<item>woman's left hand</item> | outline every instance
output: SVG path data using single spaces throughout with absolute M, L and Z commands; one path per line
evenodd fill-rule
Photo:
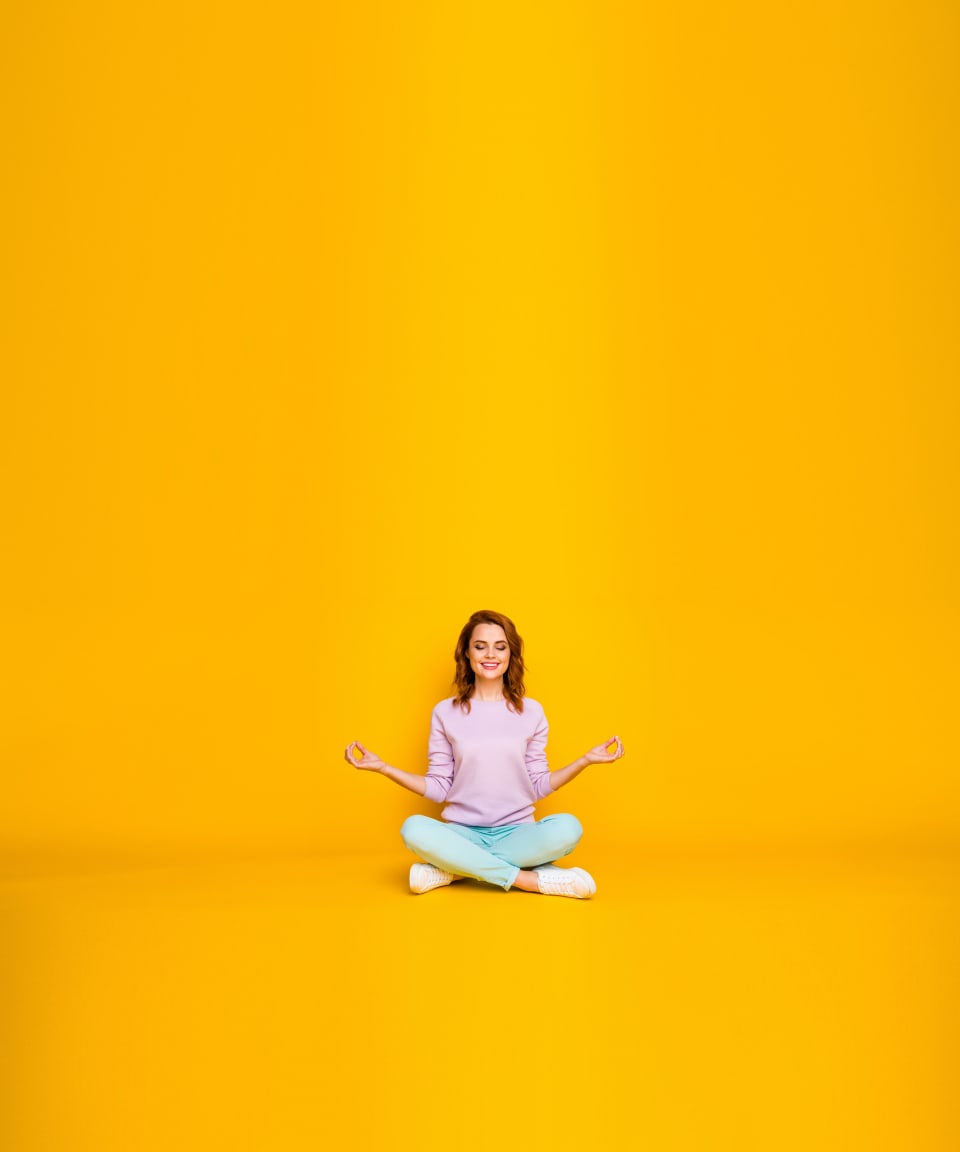
M 615 735 L 591 749 L 584 755 L 589 764 L 600 763 L 611 763 L 624 755 L 623 745 L 619 737 Z M 613 751 L 609 750 L 613 745 Z

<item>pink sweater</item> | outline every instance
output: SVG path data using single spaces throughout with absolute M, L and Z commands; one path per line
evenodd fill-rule
M 552 792 L 545 750 L 549 726 L 540 703 L 525 697 L 523 713 L 517 715 L 504 700 L 487 702 L 472 698 L 470 712 L 465 714 L 452 697 L 437 704 L 432 713 L 425 795 L 428 799 L 445 804 L 441 816 L 449 822 L 488 827 L 534 821 L 534 802 Z

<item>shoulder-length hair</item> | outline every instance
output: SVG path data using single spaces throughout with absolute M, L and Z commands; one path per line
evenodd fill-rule
M 510 652 L 510 658 L 503 680 L 503 692 L 509 704 L 518 712 L 523 712 L 524 680 L 523 641 L 511 620 L 501 613 L 489 610 L 482 610 L 473 613 L 460 632 L 454 654 L 456 669 L 454 684 L 456 695 L 455 703 L 470 712 L 470 697 L 474 694 L 476 678 L 468 658 L 468 647 L 475 627 L 480 624 L 498 625 L 503 629 Z

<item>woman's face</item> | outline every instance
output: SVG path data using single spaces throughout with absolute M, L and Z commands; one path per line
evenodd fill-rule
M 510 651 L 503 628 L 498 625 L 485 623 L 475 626 L 468 647 L 468 658 L 478 683 L 495 681 L 504 675 L 510 660 Z

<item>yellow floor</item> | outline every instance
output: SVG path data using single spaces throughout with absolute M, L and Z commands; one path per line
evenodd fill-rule
M 590 902 L 503 892 L 468 881 L 417 898 L 404 888 L 409 856 L 390 856 L 187 865 L 70 877 L 20 878 L 0 886 L 2 938 L 2 1145 L 6 1152 L 143 1152 L 154 1149 L 445 1149 L 548 1150 L 583 1149 L 944 1150 L 960 1148 L 956 1095 L 960 1026 L 960 870 L 956 861 L 909 858 L 742 857 L 578 858 L 598 879 L 598 895 Z

